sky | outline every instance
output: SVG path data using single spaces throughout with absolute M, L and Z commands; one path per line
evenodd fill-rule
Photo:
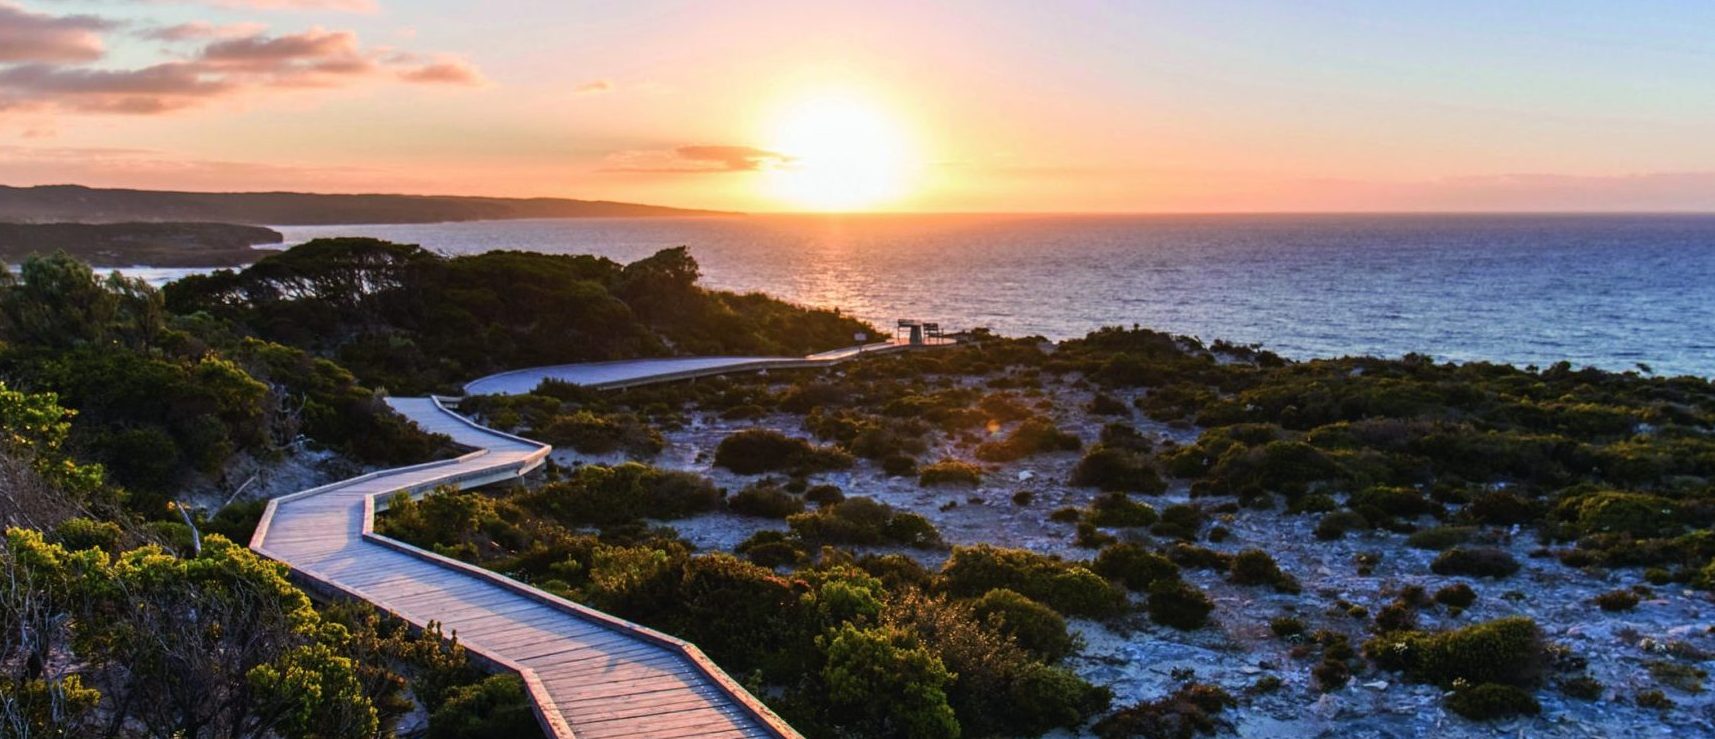
M 60 184 L 193 190 L 280 190 L 573 197 L 745 211 L 856 210 L 947 212 L 1715 211 L 1715 4 L 1678 2 L 1278 2 L 914 1 L 810 2 L 334 0 L 0 0 L 0 185 Z

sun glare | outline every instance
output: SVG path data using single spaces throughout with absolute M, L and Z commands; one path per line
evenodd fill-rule
M 910 184 L 910 161 L 909 142 L 897 120 L 887 115 L 884 109 L 870 101 L 850 95 L 832 94 L 806 99 L 785 109 L 775 118 L 766 148 L 787 157 L 769 171 L 765 187 L 770 196 L 804 208 L 826 211 L 848 211 L 869 209 L 904 196 Z

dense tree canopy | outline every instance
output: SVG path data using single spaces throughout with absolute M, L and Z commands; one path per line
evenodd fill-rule
M 166 288 L 167 304 L 178 315 L 205 313 L 232 322 L 239 330 L 338 360 L 365 382 L 399 392 L 450 389 L 467 380 L 496 371 L 524 366 L 652 355 L 750 353 L 803 354 L 845 344 L 855 330 L 873 330 L 836 312 L 799 308 L 762 295 L 739 295 L 700 288 L 698 265 L 683 247 L 666 250 L 626 266 L 598 257 L 503 251 L 447 258 L 415 247 L 368 238 L 319 239 L 263 260 L 248 269 L 187 278 Z

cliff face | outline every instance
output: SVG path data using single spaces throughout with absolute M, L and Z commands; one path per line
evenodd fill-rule
M 89 223 L 148 222 L 214 222 L 265 225 L 324 225 L 366 223 L 413 223 L 531 218 L 639 217 L 714 215 L 721 213 L 625 203 L 547 198 L 524 199 L 370 194 L 354 195 L 277 192 L 261 193 L 210 193 L 91 188 L 73 185 L 22 187 L 0 186 L 0 221 L 35 223 L 66 222 Z
M 282 243 L 281 233 L 263 227 L 216 223 L 128 223 L 94 224 L 64 223 L 38 224 L 0 223 L 0 260 L 14 265 L 32 255 L 64 251 L 96 267 L 231 267 L 253 263 L 269 253 L 253 249 L 255 245 Z

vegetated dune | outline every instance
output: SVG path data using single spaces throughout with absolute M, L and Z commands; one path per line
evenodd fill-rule
M 255 262 L 268 253 L 254 249 L 256 245 L 281 243 L 284 237 L 278 232 L 264 227 L 217 223 L 185 223 L 162 222 L 98 224 L 64 223 L 38 224 L 0 223 L 0 260 L 15 264 L 33 255 L 42 255 L 63 251 L 95 267 L 225 267 L 246 265 Z

